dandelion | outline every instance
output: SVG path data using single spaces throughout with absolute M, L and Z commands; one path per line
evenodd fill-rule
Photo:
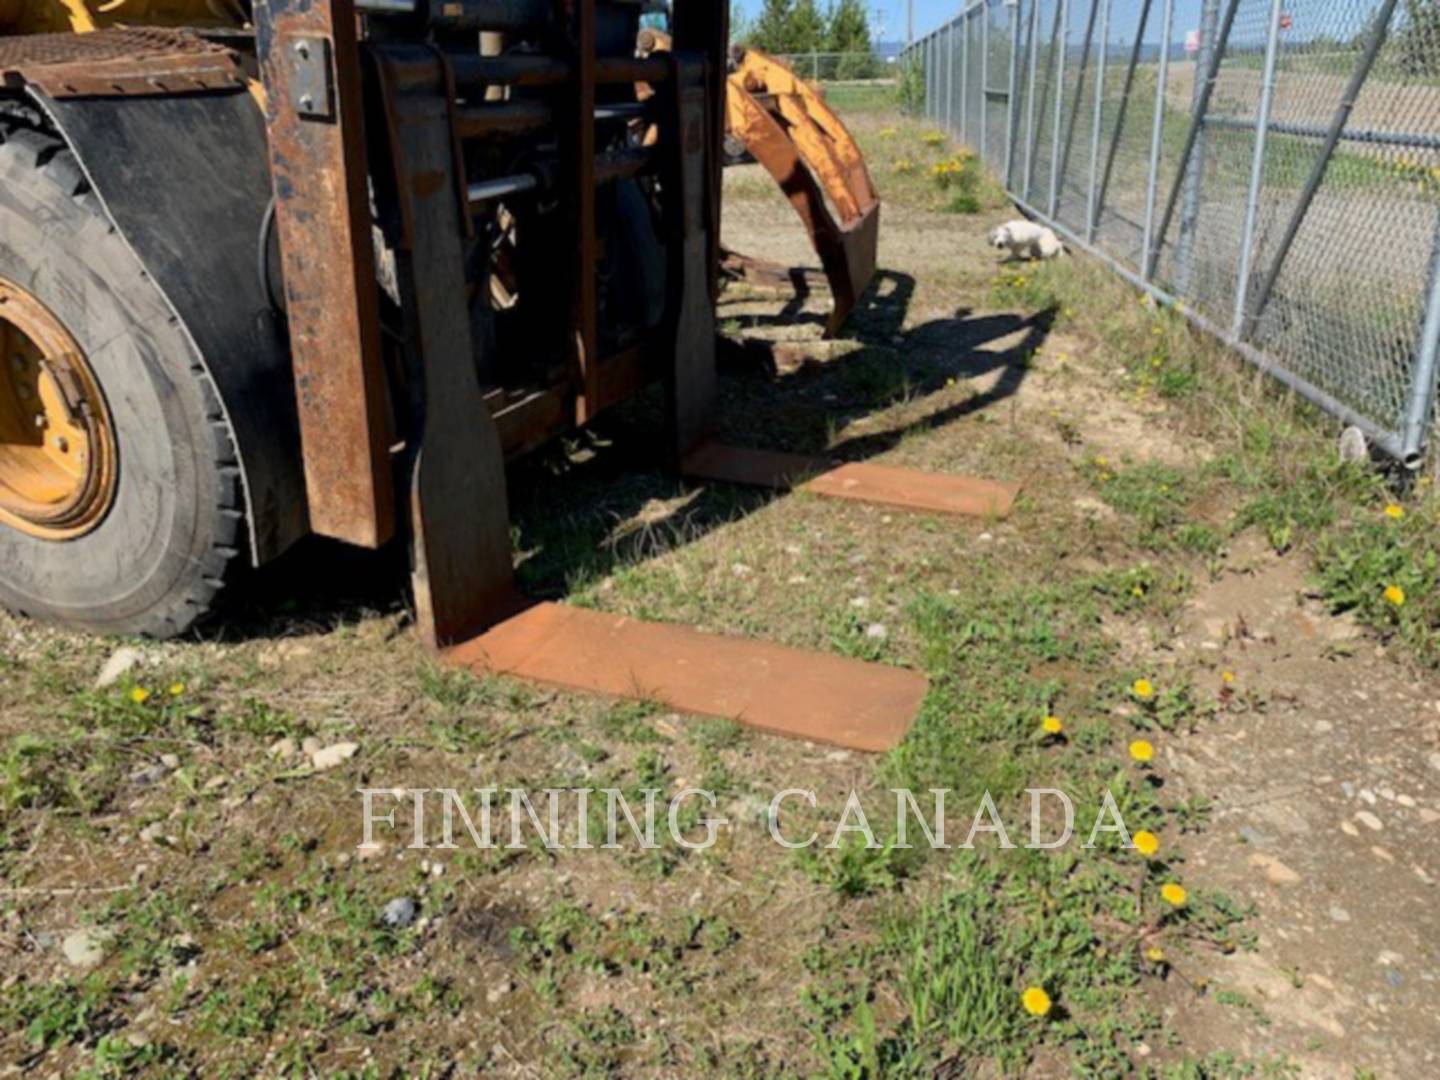
M 150 696 L 150 691 L 142 687 L 136 686 L 130 692 L 129 697 L 132 702 L 136 704 L 144 704 Z
M 1131 742 L 1128 749 L 1131 757 L 1137 762 L 1144 764 L 1152 761 L 1154 754 L 1154 746 L 1147 740 L 1139 739 Z
M 1166 958 L 1163 949 L 1157 946 L 1150 946 L 1145 951 L 1145 956 L 1148 961 L 1158 964 L 1164 962 Z
M 1386 587 L 1383 594 L 1384 599 L 1392 605 L 1397 608 L 1401 606 L 1405 603 L 1406 597 L 1404 590 L 1400 586 L 1392 584 Z
M 1132 838 L 1133 846 L 1148 858 L 1153 857 L 1158 851 L 1160 846 L 1158 838 L 1152 833 L 1146 830 L 1141 830 L 1136 832 Z
M 1032 1015 L 1038 1017 L 1046 1016 L 1052 1008 L 1052 1000 L 1046 991 L 1038 986 L 1030 986 L 1024 990 L 1021 996 L 1021 1003 L 1025 1010 Z
M 184 694 L 186 687 L 183 682 L 178 681 L 171 684 L 168 690 L 169 694 L 173 697 L 178 697 Z
M 1053 735 L 1058 735 L 1063 731 L 1064 727 L 1062 720 L 1058 717 L 1053 715 L 1046 715 L 1041 722 L 1042 729 L 1046 734 Z
M 1401 520 L 1405 515 L 1405 511 L 1403 507 L 1398 504 L 1390 503 L 1384 509 L 1384 514 L 1389 518 L 1395 520 Z
M 1154 687 L 1148 679 L 1142 678 L 1138 678 L 1133 683 L 1131 689 L 1134 696 L 1143 701 L 1147 701 L 1153 698 L 1155 693 Z
M 1104 456 L 1097 455 L 1094 459 L 1094 464 L 1102 468 L 1108 466 L 1108 459 Z
M 1137 583 L 1132 586 L 1131 592 L 1134 597 L 1144 597 L 1144 589 L 1142 585 Z
M 1188 894 L 1184 887 L 1177 883 L 1170 882 L 1163 885 L 1161 889 L 1162 900 L 1176 908 L 1182 907 L 1187 903 Z
M 1236 676 L 1232 671 L 1226 670 L 1221 672 L 1221 681 L 1228 684 L 1234 683 Z

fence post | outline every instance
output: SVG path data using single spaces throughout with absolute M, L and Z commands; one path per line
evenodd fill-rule
M 1437 216 L 1437 226 L 1432 244 L 1429 279 L 1428 301 L 1422 327 L 1416 363 L 1412 376 L 1412 386 L 1401 435 L 1402 462 L 1410 469 L 1420 468 L 1437 388 L 1437 370 L 1440 366 L 1440 309 L 1440 216 Z
M 1194 242 L 1200 207 L 1205 151 L 1205 117 L 1201 116 L 1193 156 L 1188 160 L 1184 183 L 1179 235 L 1177 239 L 1175 274 L 1176 295 L 1188 294 L 1193 260 Z M 1191 111 L 1193 115 L 1203 91 L 1201 74 L 1210 70 L 1215 48 L 1219 22 L 1220 0 L 1203 0 L 1200 24 L 1200 46 L 1195 59 L 1195 76 L 1192 87 Z
M 1232 328 L 1232 333 L 1238 337 L 1243 327 L 1253 258 L 1253 246 L 1260 191 L 1264 173 L 1266 144 L 1275 84 L 1282 4 L 1282 0 L 1272 0 L 1265 51 L 1261 93 L 1257 115 L 1257 123 L 1240 246 L 1240 256 Z M 1182 237 L 1184 233 L 1184 219 L 1182 215 Z
M 979 148 L 981 159 L 989 163 L 987 144 L 988 126 L 989 49 L 989 21 L 988 12 L 989 0 L 981 0 L 978 9 L 980 21 L 981 47 L 981 67 L 979 103 Z
M 938 106 L 938 72 L 937 51 L 935 47 L 935 34 L 927 35 L 925 43 L 927 59 L 927 119 L 934 120 Z
M 1097 227 L 1103 211 L 1121 136 L 1123 132 L 1135 76 L 1143 44 L 1144 35 L 1154 0 L 1143 0 L 1121 91 L 1114 125 L 1095 200 L 1095 219 Z
M 1033 153 L 1037 136 L 1035 125 L 1036 80 L 1038 53 L 1039 0 L 1031 0 L 1030 25 L 1028 45 L 1026 107 L 1026 130 L 1021 194 L 1024 201 L 1029 201 L 1032 182 Z
M 1073 139 L 1083 102 L 1083 93 L 1098 14 L 1102 0 L 1091 0 L 1086 22 L 1086 28 L 1082 44 L 1082 52 L 1076 78 L 1077 80 L 1069 118 L 1067 123 L 1059 169 L 1062 190 L 1067 174 L 1073 146 Z M 1059 202 L 1057 197 L 1055 214 L 1058 214 Z
M 1097 75 L 1092 122 L 1090 165 L 1089 169 L 1085 235 L 1087 243 L 1094 243 L 1096 228 L 1096 200 L 1099 166 L 1099 155 L 1107 65 L 1109 21 L 1111 5 L 1110 0 L 1094 0 L 1098 4 L 1104 4 L 1101 14 L 1100 48 L 1097 66 Z
M 1047 217 L 1055 219 L 1058 203 L 1061 132 L 1064 98 L 1064 81 L 1066 62 L 1066 49 L 1068 41 L 1068 0 L 1059 0 L 1055 46 L 1057 51 L 1056 90 L 1052 137 L 1050 190 Z
M 955 25 L 960 29 L 958 49 L 961 65 L 960 88 L 960 123 L 961 141 L 968 145 L 970 144 L 970 134 L 967 110 L 968 97 L 969 19 L 963 12 L 956 20 Z
M 1265 308 L 1293 244 L 1323 181 L 1326 172 L 1347 124 L 1354 105 L 1384 44 L 1397 0 L 1384 0 L 1368 33 L 1364 49 L 1342 94 L 1342 98 L 1333 116 L 1324 141 L 1279 242 L 1270 267 L 1257 289 L 1253 311 L 1247 313 L 1241 336 L 1249 337 Z
M 1007 190 L 1014 190 L 1014 144 L 1018 112 L 1018 60 L 1020 49 L 1020 0 L 1004 0 L 1011 11 L 1010 20 L 1010 53 L 1008 69 L 1007 88 L 1005 155 L 1004 183 Z
M 1142 279 L 1148 283 L 1153 275 L 1156 260 L 1151 256 L 1154 249 L 1154 222 L 1159 178 L 1159 163 L 1163 128 L 1170 39 L 1173 27 L 1174 0 L 1164 0 L 1156 94 L 1152 128 L 1142 254 Z
M 950 22 L 945 28 L 945 44 L 944 48 L 946 73 L 945 110 L 945 124 L 947 131 L 953 136 L 955 132 L 953 124 L 953 71 L 954 49 L 953 45 L 954 29 L 954 23 Z

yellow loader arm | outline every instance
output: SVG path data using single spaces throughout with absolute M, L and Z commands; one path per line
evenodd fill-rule
M 726 101 L 726 131 L 741 140 L 749 152 L 775 179 L 804 223 L 831 288 L 834 305 L 826 324 L 826 337 L 834 336 L 865 290 L 875 273 L 878 234 L 879 200 L 861 152 L 845 126 L 814 89 L 777 60 L 756 49 L 733 52 L 734 69 L 728 78 Z

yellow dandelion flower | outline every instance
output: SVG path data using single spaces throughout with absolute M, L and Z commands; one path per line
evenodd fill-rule
M 1226 670 L 1221 672 L 1221 676 L 1222 682 L 1229 684 L 1234 682 L 1236 677 L 1233 672 Z
M 1158 852 L 1160 846 L 1158 838 L 1152 833 L 1146 830 L 1142 830 L 1135 833 L 1132 839 L 1133 846 L 1147 858 L 1152 857 Z
M 1161 896 L 1164 901 L 1174 907 L 1181 907 L 1186 904 L 1188 897 L 1187 891 L 1180 884 L 1171 882 L 1163 885 L 1161 889 Z
M 1052 1001 L 1048 993 L 1042 988 L 1038 986 L 1030 986 L 1024 990 L 1021 996 L 1021 1002 L 1024 1009 L 1033 1016 L 1042 1017 L 1048 1014 L 1052 1007 Z
M 178 681 L 171 684 L 168 690 L 169 694 L 173 697 L 177 697 L 184 694 L 186 687 L 183 682 Z
M 1042 729 L 1045 733 L 1053 735 L 1062 733 L 1064 726 L 1062 721 L 1059 717 L 1052 715 L 1046 715 L 1042 720 L 1041 725 Z
M 1395 607 L 1400 607 L 1405 603 L 1406 595 L 1404 591 L 1400 586 L 1391 584 L 1385 588 L 1383 595 L 1385 600 Z
M 1389 518 L 1396 520 L 1402 519 L 1405 515 L 1405 511 L 1403 507 L 1393 503 L 1386 506 L 1383 512 Z
M 1093 460 L 1095 465 L 1103 468 L 1108 465 L 1108 460 L 1105 456 L 1097 455 Z
M 1151 946 L 1145 950 L 1145 958 L 1153 963 L 1160 963 L 1165 961 L 1165 954 L 1163 950 L 1157 946 Z
M 1132 586 L 1131 593 L 1137 597 L 1144 597 L 1144 589 L 1142 585 L 1137 583 Z
M 1140 739 L 1132 741 L 1129 745 L 1129 755 L 1136 761 L 1142 763 L 1148 763 L 1152 761 L 1154 756 L 1154 746 L 1147 740 Z
M 1151 682 L 1144 678 L 1139 678 L 1134 681 L 1131 688 L 1134 696 L 1142 700 L 1150 700 L 1155 695 L 1155 690 Z
M 142 687 L 137 686 L 131 690 L 129 696 L 130 700 L 136 704 L 142 704 L 146 702 L 150 696 L 150 691 Z

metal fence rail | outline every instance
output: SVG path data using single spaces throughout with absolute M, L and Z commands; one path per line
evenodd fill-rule
M 1419 466 L 1433 425 L 1440 332 L 1440 0 L 977 0 L 956 18 L 915 42 L 903 61 L 923 66 L 924 114 L 976 150 L 1024 210 L 1046 223 L 1312 401 L 1365 432 L 1372 444 L 1411 467 Z

